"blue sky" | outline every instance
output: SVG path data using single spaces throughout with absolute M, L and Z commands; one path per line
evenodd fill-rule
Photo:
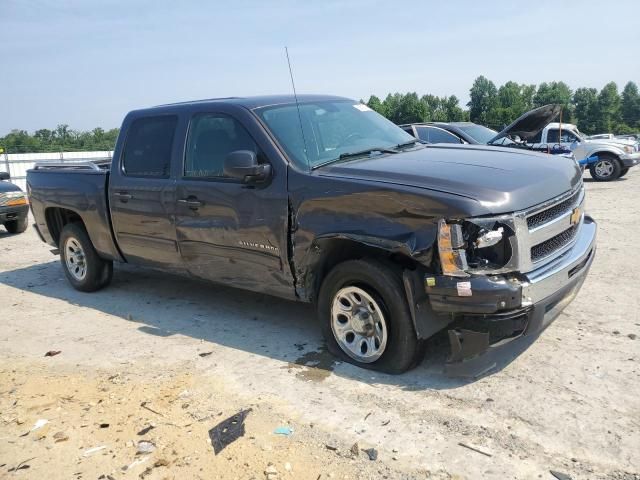
M 599 88 L 612 79 L 621 87 L 630 79 L 640 83 L 640 7 L 636 1 L 537 1 L 532 2 L 426 1 L 381 2 L 375 1 L 214 1 L 110 0 L 100 1 L 40 0 L 0 0 L 0 136 L 17 127 L 31 131 L 67 123 L 74 129 L 116 128 L 127 111 L 135 108 L 189 99 L 291 92 L 283 46 L 289 46 L 298 93 L 331 93 L 359 99 L 396 91 L 456 95 L 466 104 L 473 79 L 482 73 L 498 85 L 510 79 L 523 83 L 564 80 L 573 88 L 584 86 Z

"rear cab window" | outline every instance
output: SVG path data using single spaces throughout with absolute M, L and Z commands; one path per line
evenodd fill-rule
M 171 156 L 178 116 L 167 116 L 147 117 L 134 120 L 130 127 L 126 139 L 122 159 L 122 172 L 127 176 L 139 177 L 168 178 L 170 174 Z

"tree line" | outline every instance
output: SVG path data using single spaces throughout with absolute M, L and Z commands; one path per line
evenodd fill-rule
M 537 86 L 509 81 L 499 87 L 484 76 L 478 76 L 470 89 L 470 100 L 464 109 L 455 95 L 440 97 L 432 95 L 419 96 L 416 92 L 388 94 L 383 101 L 373 94 L 365 104 L 397 124 L 436 121 L 448 122 L 457 121 L 471 121 L 499 130 L 510 123 L 523 113 L 536 107 L 551 103 L 562 104 L 562 122 L 577 123 L 579 129 L 585 133 L 613 133 L 620 134 L 640 132 L 640 95 L 637 84 L 631 81 L 626 84 L 620 95 L 616 83 L 610 82 L 599 91 L 594 88 L 581 87 L 574 91 L 563 81 L 543 83 Z M 7 153 L 109 150 L 114 148 L 119 129 L 104 130 L 100 127 L 89 131 L 71 130 L 68 125 L 62 124 L 52 130 L 40 129 L 31 134 L 24 130 L 14 130 L 0 139 L 0 147 Z
M 71 151 L 92 151 L 113 150 L 119 132 L 118 128 L 107 130 L 98 127 L 90 131 L 79 131 L 71 129 L 65 123 L 53 129 L 40 129 L 31 134 L 24 130 L 13 130 L 5 136 L 0 138 L 0 147 L 7 153 L 33 153 Z
M 562 105 L 562 122 L 577 123 L 579 129 L 587 134 L 602 133 L 613 133 L 620 134 L 640 132 L 640 96 L 637 84 L 631 81 L 627 83 L 620 94 L 615 82 L 608 83 L 599 91 L 594 88 L 581 87 L 574 91 L 563 81 L 543 83 L 537 86 L 508 81 L 498 88 L 492 81 L 483 76 L 478 76 L 470 89 L 470 99 L 465 110 L 461 107 L 457 96 L 441 97 L 430 95 L 418 96 L 416 92 L 388 94 L 383 101 L 373 94 L 365 104 L 397 124 L 436 121 L 448 122 L 457 121 L 470 121 L 500 130 L 525 112 L 539 106 L 553 103 Z

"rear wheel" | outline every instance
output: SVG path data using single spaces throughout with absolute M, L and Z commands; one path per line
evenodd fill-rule
M 333 354 L 346 361 L 361 367 L 389 373 L 401 373 L 413 367 L 422 357 L 421 343 L 416 336 L 400 275 L 391 267 L 375 260 L 350 260 L 337 265 L 327 276 L 322 285 L 318 299 L 318 310 L 322 328 L 329 349 Z
M 606 154 L 599 154 L 599 160 L 589 167 L 591 175 L 596 181 L 609 181 L 614 180 L 620 177 L 622 168 L 619 160 L 612 155 Z
M 110 283 L 113 271 L 113 263 L 99 257 L 92 244 L 84 227 L 78 223 L 69 223 L 63 228 L 59 241 L 61 261 L 66 277 L 76 290 L 90 292 L 98 290 Z
M 28 227 L 28 216 L 25 215 L 25 217 L 21 219 L 6 221 L 4 225 L 8 232 L 13 234 L 25 232 Z

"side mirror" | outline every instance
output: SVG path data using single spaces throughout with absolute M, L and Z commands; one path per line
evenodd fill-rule
M 255 152 L 247 150 L 240 150 L 229 153 L 226 157 L 224 164 L 224 174 L 229 177 L 238 179 L 246 183 L 256 183 L 263 182 L 269 178 L 271 174 L 271 165 L 267 164 L 259 164 Z
M 10 180 L 10 174 L 7 172 L 0 172 L 0 181 L 5 180 Z

